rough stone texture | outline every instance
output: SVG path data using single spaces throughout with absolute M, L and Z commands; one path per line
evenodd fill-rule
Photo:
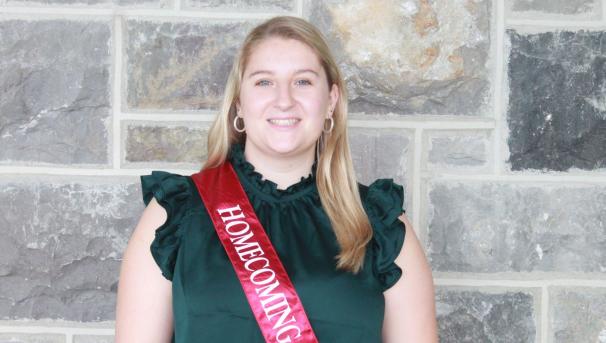
M 6 3 L 10 5 L 36 5 L 38 4 L 63 6 L 67 5 L 72 6 L 72 5 L 83 6 L 108 7 L 115 6 L 127 6 L 136 8 L 139 7 L 145 7 L 162 8 L 169 7 L 173 0 L 6 0 Z
M 291 12 L 295 11 L 296 1 L 292 0 L 287 1 L 273 0 L 197 0 L 186 0 L 187 7 L 227 11 L 233 10 L 250 12 L 248 11 L 278 12 Z
M 490 42 L 491 1 L 411 0 L 406 1 L 336 0 L 329 1 L 305 0 L 305 14 L 326 36 L 346 79 L 350 98 L 350 108 L 351 112 L 413 114 L 450 114 L 485 115 L 490 101 L 490 74 L 487 67 Z
M 436 292 L 436 310 L 439 332 L 439 342 L 444 343 L 474 343 L 478 342 L 491 343 L 535 342 L 536 331 L 533 294 L 519 291 L 513 291 L 501 293 L 492 293 L 477 291 L 438 288 Z
M 428 254 L 434 270 L 448 272 L 475 272 L 479 273 L 543 271 L 556 272 L 585 272 L 604 273 L 606 267 L 606 186 L 561 186 L 557 184 L 538 185 L 534 183 L 511 184 L 488 181 L 437 181 L 429 184 L 429 208 L 428 212 L 429 240 Z
M 37 334 L 15 333 L 0 333 L 0 343 L 66 343 L 66 336 L 57 334 Z
M 36 320 L 24 319 L 4 320 L 0 319 L 0 331 L 5 333 L 10 332 L 11 328 L 15 328 L 13 332 L 27 332 L 28 329 L 34 327 L 38 330 L 43 330 L 43 328 L 49 328 L 49 330 L 60 331 L 73 331 L 73 329 L 80 330 L 82 329 L 88 331 L 88 329 L 92 329 L 92 331 L 96 331 L 98 335 L 112 335 L 115 327 L 115 319 L 105 321 L 77 322 L 65 320 L 45 318 Z
M 169 162 L 190 163 L 195 165 L 201 167 L 202 162 L 206 160 L 208 127 L 194 127 L 193 125 L 183 126 L 164 126 L 149 124 L 141 125 L 136 123 L 126 124 L 126 141 L 125 145 L 126 155 L 125 160 L 128 162 Z
M 600 4 L 599 0 L 515 0 L 511 1 L 506 1 L 506 3 L 510 4 L 512 11 L 534 11 L 558 14 L 567 14 L 572 15 L 576 14 L 599 13 L 600 8 Z
M 147 21 L 128 20 L 126 24 L 125 42 L 127 58 L 127 106 L 132 109 L 196 110 L 201 109 L 217 109 L 222 99 L 225 85 L 237 49 L 252 26 L 249 22 L 214 23 L 208 20 L 196 22 L 163 23 Z
M 436 131 L 427 133 L 427 158 L 426 169 L 433 171 L 455 170 L 478 171 L 487 168 L 490 143 L 490 132 L 470 131 Z
M 73 339 L 73 343 L 115 343 L 114 336 L 87 336 L 75 335 Z
M 39 318 L 61 319 L 86 322 L 90 321 L 113 320 L 115 316 L 115 297 L 121 256 L 137 220 L 136 214 L 142 212 L 141 192 L 134 183 L 122 183 L 115 177 L 108 178 L 105 184 L 97 177 L 64 180 L 51 177 L 40 179 L 33 176 L 3 176 L 0 186 L 0 226 L 3 238 L 0 242 L 0 319 Z
M 378 129 L 356 128 L 349 128 L 349 139 L 353 162 L 359 182 L 368 185 L 378 178 L 392 178 L 396 182 L 404 186 L 405 194 L 409 194 L 406 192 L 407 184 L 406 179 L 407 165 L 409 158 L 408 154 L 412 148 L 410 142 L 407 132 L 400 129 Z
M 549 315 L 551 319 L 551 342 L 557 343 L 580 342 L 591 342 L 602 343 L 606 342 L 606 288 L 577 288 L 573 289 L 558 287 L 550 287 L 549 291 L 550 299 L 550 304 Z
M 510 154 L 509 161 L 512 170 L 534 169 L 564 171 L 575 168 L 588 170 L 606 168 L 606 58 L 606 32 L 551 32 L 536 34 L 519 34 L 513 30 L 507 30 L 511 45 L 509 65 L 510 94 L 509 99 L 508 121 L 510 133 L 508 140 Z
M 56 164 L 108 164 L 108 139 L 110 123 L 110 22 L 84 22 L 60 20 L 41 20 L 37 21 L 3 20 L 0 25 L 0 113 L 0 161 L 15 163 L 16 161 L 41 162 Z

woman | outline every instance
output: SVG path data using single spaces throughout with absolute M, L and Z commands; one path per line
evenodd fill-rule
M 208 159 L 203 169 L 210 170 L 227 162 L 231 163 L 243 188 L 293 284 L 318 341 L 323 343 L 348 342 L 437 342 L 433 285 L 430 269 L 412 226 L 402 210 L 403 188 L 387 179 L 377 180 L 369 186 L 358 185 L 355 179 L 347 139 L 347 101 L 345 84 L 321 34 L 305 20 L 294 17 L 275 17 L 256 27 L 246 38 L 230 73 L 221 111 L 211 128 L 208 141 Z M 232 265 L 219 239 L 192 177 L 156 171 L 141 178 L 146 209 L 134 231 L 124 255 L 118 292 L 116 342 L 264 342 L 264 338 Z

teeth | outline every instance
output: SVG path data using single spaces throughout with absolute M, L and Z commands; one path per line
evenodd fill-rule
M 270 119 L 269 122 L 275 125 L 284 126 L 291 126 L 297 123 L 298 121 L 298 119 Z

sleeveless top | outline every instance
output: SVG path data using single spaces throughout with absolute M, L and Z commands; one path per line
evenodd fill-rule
M 242 145 L 234 144 L 228 156 L 255 211 L 294 285 L 318 340 L 322 343 L 380 343 L 384 312 L 384 291 L 391 287 L 402 276 L 402 270 L 394 262 L 404 244 L 405 226 L 398 218 L 403 212 L 403 187 L 388 179 L 378 179 L 369 186 L 359 185 L 360 195 L 373 230 L 373 236 L 367 247 L 363 268 L 356 274 L 336 269 L 336 256 L 340 250 L 328 217 L 322 207 L 315 181 L 315 163 L 311 174 L 284 190 L 278 189 L 276 184 L 263 178 L 244 157 Z M 151 175 L 141 175 L 143 199 L 146 206 L 153 196 L 167 212 L 167 221 L 157 229 L 151 247 L 151 252 L 164 277 L 172 281 L 172 294 L 174 323 L 173 342 L 182 343 L 206 342 L 239 343 L 264 343 L 263 337 L 238 279 L 220 241 L 191 177 L 160 171 L 152 171 Z

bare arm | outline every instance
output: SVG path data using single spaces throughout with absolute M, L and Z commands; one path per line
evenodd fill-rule
M 150 252 L 150 246 L 155 234 L 155 230 L 165 222 L 167 218 L 166 210 L 153 198 L 144 211 L 130 239 L 124 254 L 120 274 L 117 299 L 116 318 L 116 343 L 130 343 L 134 342 L 165 343 L 170 342 L 172 337 L 173 323 L 171 282 L 163 277 Z
M 383 329 L 383 343 L 438 343 L 435 309 L 434 286 L 430 268 L 421 245 L 418 240 L 412 225 L 403 213 L 400 219 L 406 226 L 406 236 L 402 250 L 394 262 L 403 269 L 403 274 L 396 284 L 384 292 L 385 302 L 385 315 Z

